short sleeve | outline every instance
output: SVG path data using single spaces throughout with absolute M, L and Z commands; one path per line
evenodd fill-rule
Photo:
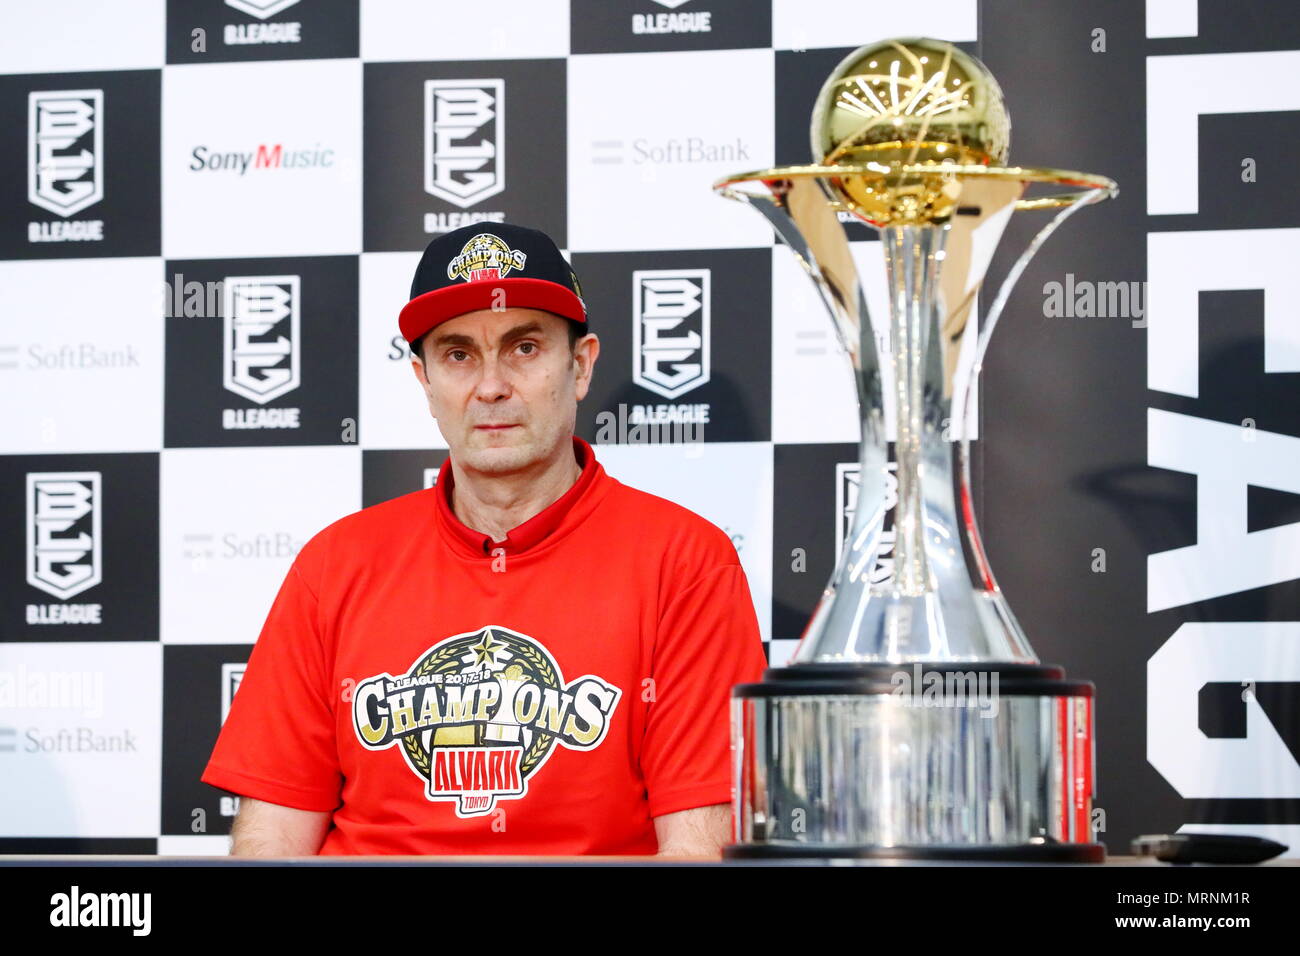
M 766 664 L 753 603 L 744 571 L 738 563 L 713 568 L 672 598 L 661 620 L 652 665 L 654 699 L 649 705 L 640 763 L 647 791 L 649 812 L 652 817 L 692 808 L 730 802 L 732 781 L 731 762 L 730 693 L 734 684 L 759 681 Z
M 244 674 L 201 780 L 211 785 L 252 798 L 302 810 L 331 811 L 339 807 L 342 781 L 336 742 L 328 667 L 319 629 L 317 601 L 296 560 L 283 581 L 250 656 Z

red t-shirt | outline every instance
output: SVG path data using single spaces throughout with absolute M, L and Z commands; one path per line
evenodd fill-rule
M 436 485 L 353 513 L 320 531 L 300 550 L 273 604 L 201 780 L 235 793 L 290 807 L 334 813 L 320 854 L 653 854 L 658 848 L 652 817 L 731 800 L 729 697 L 733 684 L 758 680 L 766 664 L 747 581 L 729 537 L 680 505 L 624 485 L 604 472 L 587 443 L 574 436 L 582 476 L 562 497 L 497 543 L 459 522 L 449 506 L 453 477 L 445 462 Z

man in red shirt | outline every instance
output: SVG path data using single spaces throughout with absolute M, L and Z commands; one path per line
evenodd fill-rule
M 451 450 L 434 486 L 350 514 L 317 533 L 298 554 L 269 613 L 202 780 L 243 796 L 232 834 L 234 855 L 398 854 L 715 855 L 730 838 L 730 687 L 759 679 L 765 663 L 748 584 L 731 541 L 721 530 L 678 504 L 628 487 L 605 473 L 588 444 L 574 435 L 577 402 L 586 395 L 600 343 L 589 331 L 578 278 L 547 235 L 509 224 L 480 224 L 434 239 L 423 254 L 398 325 L 413 351 L 412 366 Z

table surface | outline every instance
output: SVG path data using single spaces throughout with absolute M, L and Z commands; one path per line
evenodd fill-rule
M 1104 864 L 1044 864 L 893 860 L 755 860 L 733 861 L 696 857 L 618 856 L 500 856 L 478 855 L 448 856 L 320 856 L 264 858 L 205 856 L 52 854 L 48 855 L 0 855 L 0 868 L 15 866 L 281 866 L 347 866 L 356 864 L 389 866 L 560 865 L 669 866 L 758 866 L 807 865 L 917 866 L 1064 866 L 1089 868 L 1098 866 L 1173 867 L 1149 857 L 1110 855 Z M 1277 858 L 1252 866 L 1281 867 L 1300 867 L 1300 858 Z

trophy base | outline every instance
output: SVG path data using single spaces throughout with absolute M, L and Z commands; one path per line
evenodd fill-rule
M 723 848 L 722 855 L 725 860 L 854 859 L 863 860 L 891 860 L 929 862 L 943 862 L 1061 864 L 1099 864 L 1105 862 L 1107 852 L 1103 843 L 1061 843 L 1010 845 L 892 846 L 763 843 L 759 844 L 733 844 Z
M 1103 862 L 1105 849 L 1096 841 L 1092 817 L 1093 767 L 1093 684 L 1067 679 L 1060 668 L 1037 664 L 945 661 L 888 664 L 808 663 L 767 670 L 762 682 L 733 688 L 736 842 L 725 851 L 728 859 L 820 857 L 1006 862 Z

